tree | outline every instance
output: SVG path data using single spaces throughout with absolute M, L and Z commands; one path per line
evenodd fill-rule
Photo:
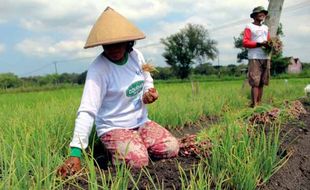
M 302 65 L 302 69 L 305 70 L 310 70 L 310 63 L 303 62 Z
M 240 50 L 242 51 L 238 52 L 237 57 L 237 62 L 240 62 L 238 63 L 242 62 L 242 60 L 248 59 L 248 52 L 247 48 L 243 47 L 243 38 L 244 32 L 241 32 L 239 36 L 238 37 L 234 37 L 234 47 L 237 48 L 242 49 Z
M 58 82 L 61 83 L 69 83 L 71 84 L 78 83 L 78 80 L 79 74 L 73 73 L 63 73 L 59 75 L 58 78 Z
M 17 87 L 21 86 L 22 82 L 18 77 L 19 76 L 17 76 L 12 73 L 3 73 L 1 74 L 0 75 L 0 86 L 2 89 L 13 88 L 17 88 Z
M 213 67 L 211 63 L 206 63 L 204 64 L 200 64 L 194 68 L 194 74 L 207 75 L 217 74 L 217 70 Z
M 165 47 L 163 55 L 165 59 L 167 64 L 171 66 L 173 70 L 180 79 L 188 78 L 192 66 L 197 63 L 202 63 L 209 59 L 213 60 L 216 56 L 218 51 L 216 47 L 217 41 L 210 39 L 209 35 L 208 30 L 201 25 L 192 24 L 188 24 L 185 28 L 182 29 L 177 33 L 170 36 L 165 39 L 161 39 L 161 41 Z
M 274 56 L 273 54 L 271 58 L 272 62 L 270 70 L 270 72 L 273 76 L 274 75 L 280 74 L 286 72 L 286 70 L 289 64 L 290 64 L 289 59 L 288 57 L 283 57 L 282 54 L 282 53 L 275 55 Z
M 84 84 L 86 80 L 87 75 L 87 71 L 85 71 L 79 75 L 77 81 L 78 84 Z
M 154 72 L 152 73 L 152 77 L 156 80 L 166 80 L 170 79 L 174 77 L 174 75 L 170 67 L 156 67 L 156 70 L 159 72 Z
M 233 64 L 229 64 L 228 66 L 227 64 L 227 69 L 228 75 L 233 76 L 236 74 L 237 70 L 237 66 Z

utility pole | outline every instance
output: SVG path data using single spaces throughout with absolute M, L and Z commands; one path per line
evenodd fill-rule
M 55 67 L 55 85 L 58 85 L 58 76 L 57 65 L 57 61 L 54 61 L 53 63 Z
M 218 61 L 218 78 L 220 78 L 220 55 L 218 51 L 218 57 L 217 55 Z
M 55 60 L 53 63 L 55 67 L 55 74 L 58 74 L 57 67 L 57 62 Z
M 265 22 L 266 22 L 267 26 L 269 27 L 270 37 L 276 37 L 278 28 L 280 22 L 280 18 L 283 5 L 284 1 L 285 0 L 269 0 L 268 11 L 268 15 Z

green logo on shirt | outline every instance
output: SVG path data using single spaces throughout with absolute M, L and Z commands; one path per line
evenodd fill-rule
M 142 91 L 144 85 L 144 81 L 142 80 L 138 81 L 137 81 L 130 85 L 126 91 L 126 96 L 128 97 L 132 97 L 136 95 Z

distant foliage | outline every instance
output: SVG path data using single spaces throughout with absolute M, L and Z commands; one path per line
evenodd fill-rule
M 156 70 L 159 72 L 154 72 L 152 73 L 152 77 L 156 80 L 166 80 L 175 78 L 175 76 L 171 68 L 169 67 L 156 67 Z
M 190 74 L 192 66 L 199 63 L 204 63 L 208 59 L 213 60 L 216 56 L 218 51 L 216 47 L 217 41 L 210 39 L 209 35 L 208 30 L 203 27 L 202 25 L 188 24 L 185 28 L 181 29 L 178 33 L 171 35 L 165 39 L 161 39 L 161 42 L 165 45 L 163 56 L 165 59 L 167 64 L 171 66 L 172 70 L 175 72 L 176 76 L 182 79 L 188 78 Z
M 6 73 L 0 74 L 0 87 L 1 89 L 5 89 L 23 87 L 27 88 L 29 87 L 44 86 L 48 86 L 62 84 L 83 84 L 85 83 L 86 75 L 87 71 L 84 72 L 80 74 L 74 73 L 50 74 L 43 76 L 35 76 L 23 77 L 19 78 L 19 77 L 11 73 Z
M 4 74 L 0 74 L 0 88 L 3 89 L 12 88 L 16 88 L 22 85 L 22 81 L 17 77 L 19 76 L 17 76 L 12 73 L 2 73 Z
M 204 64 L 200 64 L 193 69 L 194 74 L 205 75 L 209 75 L 216 74 L 218 73 L 217 69 L 214 68 L 211 63 L 206 63 Z
M 239 49 L 242 51 L 238 52 L 237 57 L 237 62 L 239 62 L 239 63 L 243 61 L 241 60 L 247 60 L 248 58 L 248 52 L 247 48 L 243 47 L 243 37 L 244 33 L 242 31 L 238 37 L 234 37 L 234 47 Z
M 278 74 L 285 73 L 287 68 L 290 63 L 288 58 L 282 56 L 282 53 L 276 55 L 272 55 L 271 60 L 272 64 L 271 65 L 270 71 L 273 76 L 277 75 Z
M 197 75 L 210 75 L 229 76 L 234 76 L 238 77 L 244 75 L 246 75 L 245 74 L 247 70 L 247 65 L 243 64 L 237 65 L 232 64 L 225 66 L 220 66 L 216 65 L 214 66 L 210 63 L 204 63 L 206 64 L 201 64 L 197 66 L 193 69 L 193 73 Z
M 36 76 L 24 77 L 20 78 L 12 73 L 4 73 L 0 74 L 0 92 L 8 92 L 15 91 L 22 92 L 35 91 L 55 89 L 64 87 L 68 87 L 74 85 L 83 85 L 86 79 L 87 71 L 80 74 L 75 73 L 51 74 L 43 76 Z M 237 65 L 231 64 L 226 66 L 220 65 L 212 65 L 212 63 L 202 63 L 204 64 L 199 64 L 192 68 L 190 75 L 190 79 L 198 80 L 202 81 L 209 80 L 231 80 L 240 79 L 246 76 L 247 70 L 247 64 L 241 64 Z M 275 55 L 272 57 L 273 63 L 271 66 L 271 74 L 275 76 L 276 74 L 276 78 L 297 78 L 299 77 L 304 78 L 310 76 L 310 63 L 302 63 L 302 67 L 303 69 L 301 73 L 297 75 L 287 74 L 283 74 L 285 71 L 289 63 L 288 58 L 285 58 L 281 55 Z M 180 81 L 171 67 L 155 67 L 156 71 L 151 73 L 152 76 L 155 81 L 160 80 L 167 80 L 167 82 Z
M 86 80 L 87 71 L 82 72 L 84 73 L 79 74 L 77 81 L 78 84 L 84 84 Z
M 308 63 L 304 62 L 306 63 L 302 63 L 302 69 L 305 70 L 310 70 L 310 63 Z

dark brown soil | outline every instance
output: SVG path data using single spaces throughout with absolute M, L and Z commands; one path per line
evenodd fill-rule
M 292 121 L 284 125 L 281 134 L 281 138 L 283 142 L 280 149 L 283 155 L 292 154 L 287 162 L 278 172 L 273 175 L 267 183 L 259 188 L 262 190 L 271 190 L 275 189 L 284 190 L 303 190 L 310 189 L 310 110 L 310 102 L 303 101 L 304 105 L 308 112 L 307 114 L 301 116 L 298 121 Z M 182 167 L 187 175 L 188 175 L 191 168 L 201 160 L 195 156 L 185 157 L 179 156 L 173 159 L 152 160 L 147 169 L 149 175 L 160 189 L 181 189 L 180 172 L 179 174 L 178 164 Z M 171 131 L 176 137 L 180 138 L 188 134 L 194 134 L 204 128 L 210 126 L 210 124 L 218 122 L 219 118 L 217 117 L 201 117 L 198 122 L 186 124 L 181 130 L 175 130 Z M 111 162 L 107 162 L 111 156 L 103 152 L 104 148 L 98 143 L 94 151 L 94 156 L 98 163 L 105 173 L 107 173 L 107 168 L 113 169 L 111 170 L 113 176 L 115 174 L 114 167 L 109 167 Z M 144 173 L 142 173 L 138 185 L 138 189 L 147 189 L 147 186 L 152 187 L 148 176 Z M 84 189 L 88 189 L 87 181 L 78 179 L 77 184 Z M 138 177 L 141 171 L 131 171 L 134 178 Z M 64 189 L 81 189 L 68 184 Z M 128 189 L 134 188 L 133 184 L 129 183 Z M 99 180 L 97 184 L 101 184 Z
M 217 116 L 201 116 L 198 121 L 197 121 L 193 123 L 187 123 L 182 127 L 181 127 L 178 129 L 171 130 L 171 134 L 172 132 L 174 136 L 178 138 L 184 137 L 186 135 L 190 135 L 198 133 L 201 130 L 206 128 L 212 124 L 219 122 L 220 118 Z
M 179 169 L 179 164 L 189 178 L 190 171 L 200 160 L 200 158 L 196 156 L 189 156 L 187 157 L 179 156 L 173 159 L 168 159 L 156 160 L 152 159 L 152 161 L 147 168 L 148 171 L 153 180 L 155 179 L 155 183 L 160 184 L 162 188 L 166 190 L 181 189 L 181 185 Z M 181 138 L 187 135 L 195 134 L 201 130 L 219 121 L 219 117 L 215 116 L 201 116 L 197 122 L 193 123 L 189 123 L 185 124 L 185 126 L 178 130 L 171 130 L 171 133 L 178 138 Z M 150 180 L 146 175 L 142 175 L 139 181 L 139 189 L 147 189 L 146 186 L 149 185 Z M 135 176 L 141 172 L 133 172 Z
M 181 183 L 180 179 L 179 166 L 181 166 L 187 176 L 189 176 L 190 169 L 192 169 L 200 160 L 200 158 L 196 156 L 189 156 L 187 157 L 179 156 L 172 159 L 160 159 L 160 160 L 152 158 L 149 164 L 146 168 L 149 173 L 149 176 L 152 178 L 156 185 L 156 187 L 160 186 L 162 188 L 166 190 L 181 189 Z M 219 121 L 219 117 L 215 116 L 202 116 L 197 122 L 184 124 L 186 125 L 178 130 L 170 130 L 172 134 L 178 138 L 184 137 L 186 135 L 196 134 L 199 131 Z M 107 174 L 109 168 L 112 174 L 115 175 L 114 167 L 110 167 L 111 165 L 111 157 L 100 143 L 96 143 L 94 148 L 93 155 L 101 169 Z M 147 185 L 153 189 L 148 176 L 140 170 L 132 170 L 131 173 L 136 180 L 141 173 L 138 185 L 138 188 L 142 190 L 147 189 Z M 79 178 L 74 182 L 84 189 L 88 189 L 87 177 L 83 176 Z M 63 188 L 72 190 L 77 188 L 73 185 L 68 184 Z M 129 183 L 128 189 L 135 189 L 132 183 Z M 100 184 L 100 181 L 97 182 Z
M 197 134 L 202 129 L 206 128 L 212 124 L 216 123 L 219 121 L 219 117 L 215 116 L 201 116 L 198 121 L 197 121 L 193 123 L 187 123 L 182 127 L 175 129 L 170 130 L 171 133 L 178 139 L 183 137 L 187 135 Z M 101 169 L 107 169 L 110 165 L 109 160 L 111 160 L 111 155 L 109 155 L 104 146 L 99 142 L 96 142 L 94 148 L 93 155 Z M 157 163 L 157 161 L 154 162 Z
M 193 157 L 183 157 L 179 156 L 179 157 L 172 159 L 167 159 L 155 161 L 148 166 L 147 169 L 151 177 L 156 185 L 156 187 L 161 187 L 164 189 L 170 190 L 177 189 L 181 189 L 181 183 L 180 179 L 179 166 L 177 165 L 180 165 L 185 172 L 187 176 L 189 176 L 189 172 L 194 166 L 196 164 L 199 162 L 199 158 Z M 154 189 L 150 183 L 150 181 L 148 177 L 143 172 L 142 175 L 139 181 L 138 185 L 139 189 L 150 189 L 148 188 Z M 133 176 L 138 176 L 140 173 L 140 171 L 133 172 Z M 131 189 L 132 184 L 131 183 L 129 189 Z M 146 187 L 149 186 L 149 188 Z
M 299 120 L 290 122 L 284 125 L 283 129 L 281 134 L 283 142 L 281 148 L 285 154 L 292 154 L 287 162 L 278 172 L 273 175 L 267 183 L 260 189 L 265 190 L 310 190 L 310 101 L 303 101 L 303 103 L 308 112 L 308 113 L 300 116 Z

